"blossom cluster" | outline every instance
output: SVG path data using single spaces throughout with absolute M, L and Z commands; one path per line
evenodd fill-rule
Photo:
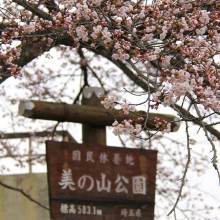
M 112 125 L 114 128 L 113 132 L 116 136 L 124 134 L 125 135 L 137 135 L 142 131 L 142 127 L 141 122 L 143 122 L 144 118 L 140 117 L 136 120 L 126 119 L 120 122 L 119 123 L 116 119 L 115 121 Z M 129 104 L 127 100 L 123 99 L 121 101 L 121 97 L 114 93 L 108 97 L 99 97 L 102 99 L 101 103 L 106 109 L 112 108 L 112 109 L 116 107 L 116 105 L 120 105 L 121 107 L 120 112 L 125 115 L 128 115 L 130 111 L 134 113 L 135 109 L 134 105 Z
M 9 26 L 1 33 L 0 58 L 0 69 L 6 69 L 14 75 L 19 74 L 20 68 L 17 61 L 21 55 L 21 48 L 29 42 L 35 43 L 42 42 L 47 42 L 43 51 L 49 49 L 60 42 L 72 47 L 76 47 L 80 45 L 97 53 L 103 54 L 114 62 L 119 61 L 125 63 L 128 61 L 137 64 L 141 63 L 143 64 L 150 63 L 159 70 L 152 76 L 157 84 L 153 98 L 158 104 L 171 105 L 178 101 L 180 98 L 189 94 L 196 102 L 213 111 L 220 111 L 220 102 L 218 98 L 220 86 L 219 80 L 220 76 L 220 69 L 215 60 L 215 56 L 220 54 L 220 18 L 219 5 L 218 1 L 195 0 L 195 1 L 178 0 L 174 2 L 170 0 L 153 1 L 151 4 L 146 1 L 94 0 L 83 1 L 60 0 L 56 2 L 61 10 L 53 10 L 46 18 L 44 10 L 39 14 L 40 7 L 37 13 L 33 16 L 34 10 L 30 11 L 24 9 L 22 19 L 16 14 L 8 16 L 3 15 L 3 21 L 4 25 Z M 125 102 L 123 108 L 126 114 L 132 106 Z M 112 107 L 116 101 L 104 100 L 105 105 Z M 19 47 L 12 47 L 13 41 L 20 41 Z M 5 46 L 8 46 L 7 52 L 3 51 Z M 143 73 L 147 72 L 147 67 L 143 71 Z M 143 78 L 148 77 L 147 75 L 143 74 Z M 141 74 L 137 73 L 141 78 Z M 62 39 L 69 39 L 65 41 Z
M 113 132 L 116 136 L 124 134 L 125 135 L 138 135 L 142 130 L 142 125 L 138 123 L 133 121 L 134 120 L 128 119 L 130 120 L 124 120 L 121 122 L 119 123 L 116 119 L 115 121 L 112 125 L 114 128 Z
M 155 117 L 154 120 L 153 119 L 155 125 L 158 130 L 159 131 L 166 132 L 170 132 L 171 130 L 171 124 L 166 121 L 166 120 L 158 118 L 160 117 Z
M 113 94 L 108 97 L 99 97 L 102 99 L 101 103 L 104 107 L 108 109 L 111 108 L 112 108 L 112 109 L 116 107 L 116 105 L 120 105 L 121 107 L 121 109 L 120 109 L 123 114 L 128 115 L 130 111 L 133 112 L 135 111 L 135 106 L 131 104 L 129 104 L 129 102 L 127 100 L 123 99 L 121 101 L 121 97 L 114 93 L 115 94 Z
M 124 121 L 118 122 L 116 119 L 115 121 L 112 125 L 114 128 L 113 132 L 116 136 L 124 134 L 125 135 L 138 135 L 143 129 L 143 124 L 144 118 L 140 117 L 136 120 L 128 119 L 122 120 Z M 107 97 L 99 97 L 102 99 L 101 103 L 104 107 L 108 109 L 110 108 L 115 109 L 116 105 L 120 105 L 121 109 L 120 110 L 122 114 L 127 115 L 128 115 L 130 111 L 134 112 L 136 110 L 135 109 L 134 105 L 129 105 L 127 100 L 123 99 L 121 103 L 121 98 L 114 93 L 111 96 Z M 164 120 L 157 117 L 153 118 L 153 123 L 157 131 L 167 132 L 171 131 L 171 124 Z M 158 92 L 158 96 L 162 94 Z

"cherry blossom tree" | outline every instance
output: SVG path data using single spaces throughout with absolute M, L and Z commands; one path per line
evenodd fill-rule
M 123 115 L 133 110 L 135 106 L 144 105 L 147 113 L 157 110 L 162 106 L 173 110 L 178 116 L 177 120 L 185 125 L 186 140 L 184 153 L 186 160 L 183 164 L 182 181 L 177 191 L 177 199 L 171 212 L 175 211 L 182 192 L 183 187 L 186 182 L 186 175 L 191 161 L 193 137 L 189 129 L 189 124 L 195 124 L 206 138 L 209 143 L 208 149 L 212 151 L 212 164 L 217 172 L 218 177 L 217 182 L 220 177 L 217 158 L 217 144 L 220 139 L 219 124 L 220 102 L 219 98 L 220 94 L 220 65 L 218 60 L 220 52 L 220 2 L 211 0 L 155 0 L 151 1 L 143 0 L 124 1 L 120 0 L 37 0 L 6 0 L 0 7 L 0 65 L 1 83 L 11 76 L 16 78 L 29 76 L 31 80 L 30 86 L 36 86 L 35 96 L 51 98 L 57 101 L 62 101 L 61 96 L 68 85 L 77 76 L 71 72 L 69 76 L 61 70 L 55 77 L 52 69 L 34 71 L 30 68 L 35 67 L 41 55 L 58 53 L 63 61 L 62 68 L 73 65 L 82 71 L 82 82 L 79 87 L 79 91 L 74 102 L 78 102 L 82 89 L 86 86 L 95 84 L 103 87 L 106 92 L 114 90 L 114 94 L 101 97 L 101 103 L 107 108 L 119 107 Z M 151 131 L 146 127 L 147 119 L 142 121 L 141 116 L 139 121 L 128 120 L 114 123 L 114 135 L 127 134 L 138 139 L 133 141 L 157 141 L 162 132 L 169 132 L 170 124 L 155 118 L 155 123 L 159 131 Z M 49 86 L 38 85 L 41 80 L 47 81 L 60 76 L 67 78 L 66 84 L 56 93 L 52 92 L 53 87 L 48 90 Z M 119 90 L 124 90 L 131 95 L 144 97 L 142 102 L 134 103 L 119 97 Z M 73 97 L 69 94 L 64 94 L 69 96 L 69 101 Z M 45 71 L 47 72 L 47 77 L 43 76 Z M 108 82 L 109 77 L 113 82 Z M 77 58 L 72 54 L 78 54 Z M 120 74 L 115 73 L 120 70 Z M 107 63 L 103 66 L 103 62 Z

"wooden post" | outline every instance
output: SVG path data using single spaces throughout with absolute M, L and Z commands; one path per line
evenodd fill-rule
M 91 144 L 106 145 L 106 126 L 97 126 L 89 124 L 83 123 L 82 127 L 83 143 L 86 144 Z M 83 91 L 82 105 L 87 106 L 93 106 L 101 108 L 105 108 L 100 104 L 100 100 L 97 96 L 97 92 L 96 91 L 100 89 L 98 88 L 85 87 Z
M 28 146 L 29 144 L 28 149 L 28 158 L 29 172 L 31 175 L 32 171 L 32 140 L 30 136 L 29 138 L 29 142 Z
M 101 104 L 97 95 L 100 91 L 100 88 L 96 88 L 86 87 L 83 92 L 82 104 L 80 107 L 56 103 L 55 106 L 47 103 L 43 103 L 43 107 L 35 102 L 27 102 L 20 106 L 20 114 L 31 117 L 45 119 L 49 119 L 45 116 L 50 116 L 50 120 L 55 118 L 61 121 L 69 121 L 82 123 L 83 144 L 79 144 L 71 142 L 65 142 L 47 141 L 46 146 L 47 155 L 48 177 L 50 196 L 50 207 L 51 219 L 89 219 L 94 220 L 103 219 L 114 220 L 116 219 L 121 220 L 129 217 L 142 220 L 154 220 L 155 185 L 157 156 L 157 151 L 151 150 L 110 147 L 106 147 L 106 126 L 111 125 L 115 119 L 119 119 L 123 120 L 127 118 L 116 111 L 106 110 Z M 126 117 L 138 118 L 137 114 L 130 114 Z M 152 117 L 149 125 L 155 128 L 154 121 Z M 68 176 L 68 183 L 65 181 Z M 175 117 L 171 116 L 172 120 Z

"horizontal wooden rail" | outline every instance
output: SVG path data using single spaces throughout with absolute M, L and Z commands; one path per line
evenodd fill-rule
M 19 105 L 19 114 L 25 117 L 34 119 L 53 120 L 63 122 L 72 122 L 79 123 L 88 124 L 96 126 L 112 126 L 112 124 L 116 119 L 119 123 L 125 119 L 129 119 L 136 120 L 140 117 L 143 117 L 144 119 L 148 118 L 146 124 L 147 128 L 156 130 L 156 128 L 153 121 L 155 117 L 166 120 L 171 123 L 171 131 L 177 131 L 179 127 L 179 123 L 177 118 L 172 115 L 161 114 L 155 113 L 147 113 L 143 111 L 139 111 L 134 113 L 132 112 L 128 115 L 123 115 L 120 111 L 98 107 L 83 105 L 72 105 L 64 103 L 55 103 L 51 102 L 39 101 L 27 100 L 29 101 L 21 101 Z
M 39 137 L 48 137 L 52 136 L 53 131 L 42 131 L 38 132 L 25 132 L 9 133 L 1 133 L 0 135 L 0 139 L 20 139 L 24 138 Z M 66 137 L 71 141 L 77 142 L 76 141 L 67 130 L 61 131 L 59 130 L 54 132 L 54 136 L 57 136 Z

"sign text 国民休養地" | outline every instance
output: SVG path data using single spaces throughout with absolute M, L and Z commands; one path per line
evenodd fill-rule
M 123 165 L 135 166 L 135 161 L 133 156 L 130 154 L 125 154 L 115 153 L 112 155 L 111 156 L 106 152 L 105 151 L 101 152 L 97 155 L 92 151 L 89 151 L 83 152 L 80 150 L 73 150 L 72 153 L 72 160 L 75 161 L 83 161 L 92 163 L 96 163 L 99 162 L 100 164 L 104 164 L 111 163 L 115 165 L 122 165 L 122 163 L 124 163 Z

